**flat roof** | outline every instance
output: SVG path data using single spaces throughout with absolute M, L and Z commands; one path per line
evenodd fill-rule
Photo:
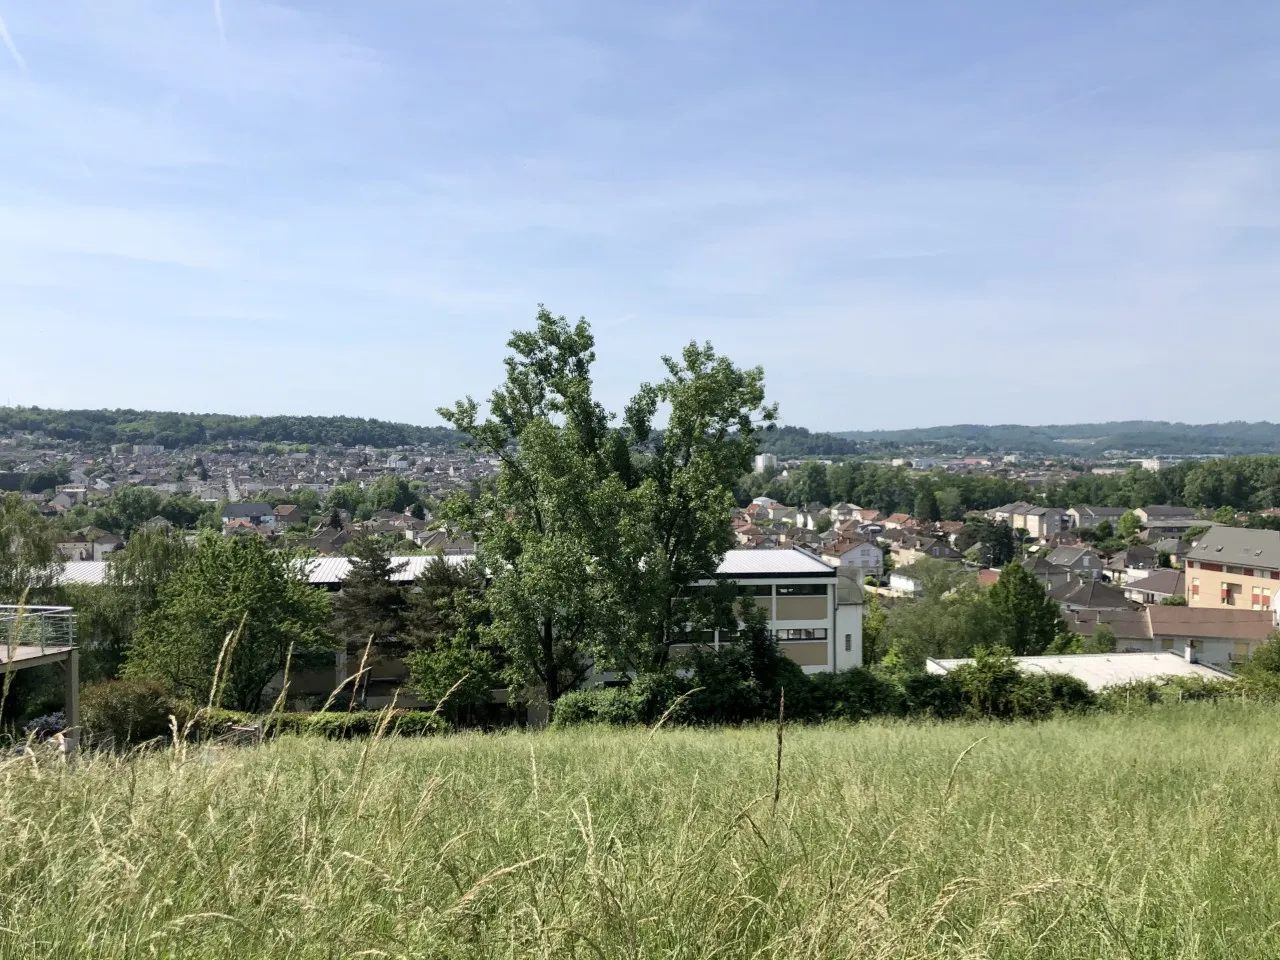
M 1207 680 L 1221 680 L 1230 678 L 1230 674 L 1207 665 L 1189 662 L 1180 654 L 1167 651 L 1154 652 L 1029 656 L 1012 658 L 1020 669 L 1033 672 L 1065 674 L 1079 679 L 1095 692 L 1110 686 L 1121 685 L 1135 681 L 1180 676 L 1195 676 Z M 964 664 L 973 663 L 972 659 L 930 659 L 926 661 L 927 672 L 937 675 L 945 674 Z
M 735 549 L 727 551 L 717 570 L 717 576 L 730 578 L 807 577 L 835 577 L 837 573 L 835 568 L 807 551 L 796 547 L 773 549 Z

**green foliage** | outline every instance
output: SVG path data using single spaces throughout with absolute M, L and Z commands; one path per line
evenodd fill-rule
M 182 725 L 190 715 L 190 708 L 174 698 L 169 688 L 158 680 L 142 677 L 131 677 L 104 681 L 84 686 L 81 692 L 81 711 L 83 728 L 94 746 L 113 745 L 117 748 L 171 736 L 170 716 L 174 717 Z
M 202 703 L 209 698 L 220 657 L 223 661 L 219 687 L 226 703 L 240 709 L 258 709 L 267 685 L 284 667 L 292 648 L 295 664 L 305 662 L 307 653 L 331 648 L 328 594 L 312 589 L 294 566 L 288 553 L 270 550 L 260 537 L 227 538 L 204 533 L 193 556 L 160 589 L 156 607 L 144 617 L 130 645 L 126 676 L 159 678 L 183 698 Z
M 1160 605 L 1173 606 L 1187 606 L 1188 602 L 1185 595 L 1173 595 L 1164 598 L 1160 601 Z
M 384 475 L 376 479 L 366 491 L 365 502 L 375 511 L 386 511 L 401 513 L 417 501 L 416 495 L 405 478 L 392 475 Z
M 1119 537 L 1127 540 L 1133 538 L 1141 531 L 1142 527 L 1141 520 L 1135 512 L 1131 510 L 1121 516 L 1117 524 L 1116 530 Z
M 829 433 L 813 433 L 803 427 L 781 426 L 761 430 L 758 439 L 759 451 L 766 453 L 773 453 L 781 459 L 788 459 L 812 456 L 852 456 L 859 452 L 858 444 Z
M 671 724 L 685 721 L 691 716 L 688 701 L 678 699 L 689 690 L 688 683 L 668 673 L 640 675 L 627 685 L 570 692 L 556 702 L 552 726 L 563 728 L 586 724 L 605 724 L 621 726 L 656 724 L 668 709 L 675 707 L 668 719 Z
M 1033 655 L 1044 652 L 1059 634 L 1066 632 L 1058 605 L 1046 592 L 1034 575 L 1017 563 L 1009 563 L 1004 567 L 998 580 L 988 594 L 1000 630 L 998 637 L 1016 656 Z
M 915 519 L 922 522 L 931 523 L 940 519 L 939 509 L 936 494 L 931 485 L 925 484 L 920 490 L 915 499 L 912 514 Z
M 24 502 L 18 493 L 0 494 L 0 603 L 19 603 L 24 597 L 34 602 L 50 593 L 62 562 L 54 544 L 54 535 L 50 526 L 31 505 Z
M 351 568 L 332 604 L 334 631 L 352 644 L 362 645 L 371 639 L 376 644 L 400 633 L 408 604 L 404 589 L 391 578 L 402 563 L 394 561 L 386 544 L 376 537 L 361 537 L 349 543 L 345 551 L 351 560 Z

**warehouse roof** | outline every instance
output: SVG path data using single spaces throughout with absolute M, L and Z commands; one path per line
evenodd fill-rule
M 1030 672 L 1065 674 L 1079 679 L 1095 692 L 1110 686 L 1122 685 L 1130 682 L 1180 676 L 1195 676 L 1207 680 L 1222 680 L 1230 678 L 1230 674 L 1207 665 L 1190 662 L 1177 653 L 1164 651 L 1151 653 L 1119 653 L 1013 657 L 1019 669 Z M 973 663 L 971 659 L 936 660 L 931 658 L 926 663 L 928 672 L 936 675 L 945 674 L 964 664 Z

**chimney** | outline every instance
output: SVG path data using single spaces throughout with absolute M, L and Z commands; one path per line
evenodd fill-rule
M 1186 642 L 1184 652 L 1185 658 L 1188 663 L 1194 663 L 1198 662 L 1198 658 L 1196 654 L 1194 640 L 1189 638 Z

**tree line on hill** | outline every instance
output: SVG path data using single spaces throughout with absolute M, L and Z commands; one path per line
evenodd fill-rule
M 1073 456 L 1098 457 L 1115 450 L 1137 455 L 1192 456 L 1206 454 L 1242 455 L 1280 452 L 1280 423 L 1237 421 L 1213 424 L 1190 424 L 1155 421 L 1124 421 L 1116 422 L 1036 426 L 965 424 L 896 430 L 842 431 L 833 435 L 862 444 L 866 449 L 912 449 L 920 452 L 990 454 L 1016 452 L 1069 457 Z
M 1280 456 L 1245 456 L 1201 461 L 1186 461 L 1159 471 L 1148 471 L 1136 465 L 1120 474 L 1103 475 L 1084 473 L 1066 480 L 1032 488 L 1025 480 L 1003 473 L 956 474 L 939 469 L 917 474 L 906 467 L 866 461 L 826 464 L 810 461 L 788 471 L 786 478 L 774 472 L 745 474 L 734 487 L 738 504 L 744 506 L 757 496 L 768 496 L 790 505 L 852 503 L 884 513 L 913 512 L 919 500 L 924 506 L 934 505 L 922 519 L 960 520 L 968 511 L 989 509 L 1018 500 L 1064 508 L 1085 504 L 1131 509 L 1152 504 L 1185 506 L 1209 511 L 1225 507 L 1244 512 L 1280 506 Z
M 243 416 L 131 410 L 53 410 L 36 407 L 0 407 L 0 432 L 40 432 L 53 439 L 104 444 L 158 444 L 170 448 L 248 441 L 329 446 L 351 446 L 366 445 L 383 448 L 428 444 L 455 447 L 462 441 L 455 431 L 444 427 L 428 427 L 348 416 Z

